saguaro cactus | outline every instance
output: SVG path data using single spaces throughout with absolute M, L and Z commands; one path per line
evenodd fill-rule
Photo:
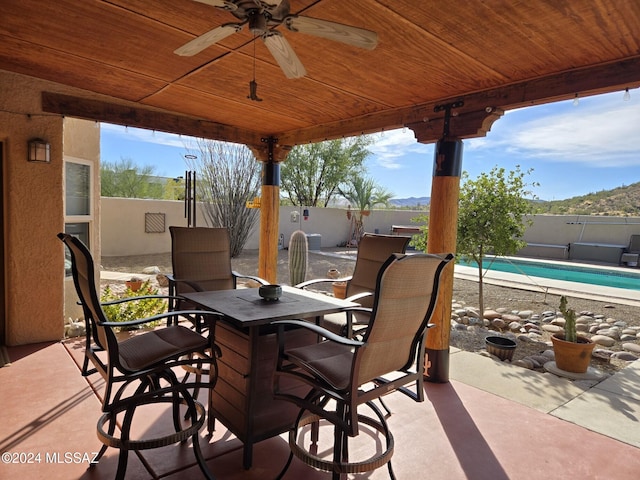
M 308 244 L 306 235 L 302 230 L 293 231 L 289 241 L 289 272 L 291 285 L 296 285 L 304 281 L 306 276 L 308 256 Z

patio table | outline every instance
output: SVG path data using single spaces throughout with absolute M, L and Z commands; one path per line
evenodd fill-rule
M 183 296 L 201 308 L 221 313 L 226 317 L 216 323 L 215 341 L 222 351 L 222 356 L 219 361 L 219 374 L 209 407 L 209 412 L 244 443 L 243 466 L 250 469 L 252 462 L 252 448 L 254 443 L 280 434 L 291 428 L 299 410 L 290 403 L 272 399 L 272 377 L 275 366 L 277 351 L 275 328 L 269 325 L 271 321 L 300 318 L 318 322 L 323 315 L 337 312 L 357 304 L 325 295 L 283 285 L 282 295 L 278 301 L 266 301 L 259 296 L 258 289 L 254 288 L 187 293 Z M 301 329 L 288 331 L 286 339 L 288 345 L 297 346 L 317 342 L 317 335 Z

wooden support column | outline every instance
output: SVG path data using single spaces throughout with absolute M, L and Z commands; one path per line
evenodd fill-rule
M 276 139 L 270 137 L 262 140 L 267 144 L 266 157 L 263 161 L 260 213 L 260 226 L 258 272 L 258 276 L 273 284 L 277 283 L 278 238 L 279 228 L 280 163 L 275 160 L 274 149 Z
M 444 138 L 436 143 L 434 158 L 434 166 L 429 217 L 427 253 L 456 253 L 458 207 L 463 144 L 461 140 L 451 140 Z M 433 318 L 436 327 L 430 329 L 427 338 L 425 362 L 425 378 L 428 382 L 449 382 L 449 348 L 451 317 L 451 307 L 453 295 L 453 280 L 454 264 L 450 261 L 441 274 L 439 294 Z
M 422 143 L 430 143 L 438 139 L 435 150 L 428 232 L 427 252 L 439 254 L 446 253 L 456 253 L 458 211 L 463 144 L 461 138 L 485 136 L 494 122 L 502 116 L 504 112 L 498 108 L 487 106 L 481 110 L 459 111 L 466 104 L 462 99 L 454 102 L 435 106 L 434 112 L 444 116 L 421 122 L 410 123 L 405 126 L 413 130 L 417 140 Z M 439 295 L 433 318 L 436 327 L 430 330 L 427 338 L 425 364 L 425 376 L 427 381 L 436 382 L 449 382 L 449 349 L 454 265 L 452 261 L 444 270 L 441 276 Z M 452 109 L 458 109 L 458 115 L 452 115 Z

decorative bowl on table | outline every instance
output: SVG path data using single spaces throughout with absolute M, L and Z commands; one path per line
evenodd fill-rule
M 264 300 L 269 301 L 277 301 L 282 294 L 282 286 L 275 284 L 270 284 L 268 285 L 263 285 L 259 287 L 259 294 Z

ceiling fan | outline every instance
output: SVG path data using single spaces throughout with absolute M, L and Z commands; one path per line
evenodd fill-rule
M 250 30 L 256 37 L 261 36 L 267 47 L 287 78 L 300 78 L 306 74 L 306 70 L 285 37 L 275 28 L 281 25 L 291 31 L 309 34 L 354 46 L 371 50 L 377 45 L 377 33 L 372 31 L 343 24 L 309 17 L 290 14 L 289 0 L 193 0 L 228 11 L 238 19 L 240 23 L 226 23 L 194 39 L 173 52 L 181 56 L 193 56 L 212 45 L 241 30 L 248 24 Z

